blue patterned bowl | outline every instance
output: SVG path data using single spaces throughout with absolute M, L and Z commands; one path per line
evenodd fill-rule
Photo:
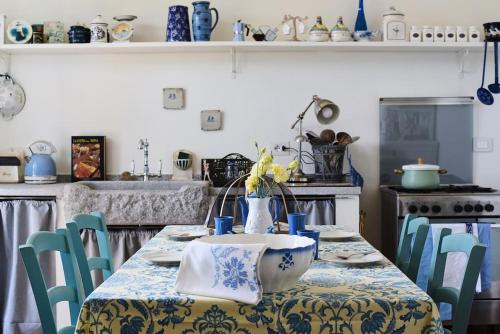
M 257 234 L 230 234 L 228 235 L 223 235 L 204 237 L 198 240 L 205 242 L 216 244 L 230 244 L 234 245 L 249 244 L 267 244 L 268 246 L 261 260 L 259 268 L 261 281 L 264 293 L 284 291 L 293 288 L 298 280 L 308 269 L 313 260 L 315 249 L 315 241 L 310 238 L 293 235 Z

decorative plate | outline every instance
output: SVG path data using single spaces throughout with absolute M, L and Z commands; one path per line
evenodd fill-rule
M 361 252 L 357 252 L 351 251 L 353 252 L 339 252 L 322 254 L 321 259 L 326 261 L 333 262 L 338 264 L 351 265 L 365 265 L 372 264 L 380 262 L 384 260 L 384 256 L 378 252 L 367 253 Z
M 322 231 L 320 235 L 320 240 L 327 241 L 341 241 L 355 238 L 359 237 L 359 234 L 354 232 L 345 231 L 339 230 L 335 230 L 337 231 Z
M 189 232 L 171 234 L 168 234 L 167 237 L 172 240 L 177 241 L 190 241 L 208 235 L 208 231 L 193 231 Z
M 140 256 L 147 261 L 151 262 L 151 263 L 163 266 L 179 266 L 182 259 L 182 252 L 176 251 L 167 251 L 154 251 L 146 253 Z
M 111 34 L 114 40 L 119 41 L 129 41 L 132 36 L 134 29 L 132 25 L 126 22 L 120 22 L 112 28 Z
M 24 91 L 22 87 L 16 83 L 14 81 L 8 74 L 0 75 L 0 113 L 5 120 L 10 120 L 16 115 L 21 112 L 24 107 L 26 99 Z
M 18 44 L 23 44 L 28 42 L 31 38 L 33 33 L 31 25 L 27 22 L 23 20 L 13 20 L 9 25 L 7 29 L 7 36 L 9 40 L 13 43 Z

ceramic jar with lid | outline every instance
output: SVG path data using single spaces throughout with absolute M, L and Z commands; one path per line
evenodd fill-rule
M 458 26 L 457 29 L 457 42 L 468 42 L 468 31 L 465 27 L 461 26 Z
M 97 15 L 91 23 L 91 28 L 90 26 L 91 34 L 91 43 L 107 43 L 108 41 L 108 24 L 103 20 L 102 15 Z
M 309 34 L 309 40 L 315 42 L 323 42 L 328 41 L 330 37 L 330 33 L 327 27 L 323 24 L 321 15 L 320 17 L 319 15 L 316 20 L 316 24 L 310 29 Z
M 470 26 L 468 32 L 469 38 L 469 42 L 480 42 L 481 36 L 480 31 L 474 26 Z
M 75 26 L 71 26 L 69 32 L 68 30 L 68 35 L 69 43 L 90 43 L 91 37 L 91 30 L 88 28 L 84 26 L 80 25 L 73 25 Z
M 337 24 L 332 28 L 331 33 L 331 37 L 332 41 L 337 42 L 339 42 L 352 41 L 352 37 L 351 33 L 348 28 L 347 28 L 343 22 L 343 17 L 339 15 L 337 22 Z
M 422 29 L 417 26 L 413 26 L 411 27 L 410 36 L 410 42 L 422 42 Z
M 445 42 L 445 31 L 443 27 L 441 26 L 435 26 L 434 29 L 434 41 L 437 42 Z
M 111 32 L 114 42 L 130 42 L 132 38 L 134 30 L 133 24 L 129 23 L 138 18 L 137 16 L 131 15 L 122 15 L 112 18 L 119 23 L 112 27 Z
M 422 32 L 422 36 L 423 42 L 434 42 L 434 28 L 431 26 L 426 25 L 425 27 L 424 25 Z
M 406 41 L 407 35 L 405 16 L 402 12 L 396 10 L 394 6 L 389 7 L 389 11 L 383 14 L 383 41 Z
M 445 37 L 445 41 L 448 42 L 456 42 L 457 40 L 456 36 L 457 32 L 456 28 L 452 26 L 447 26 L 446 28 Z

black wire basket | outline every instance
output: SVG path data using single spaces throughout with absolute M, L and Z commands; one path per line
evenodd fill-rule
M 314 159 L 315 171 L 315 176 L 320 179 L 327 180 L 339 180 L 343 179 L 343 173 L 344 159 L 347 146 L 346 145 L 332 144 L 316 144 L 311 142 L 311 145 Z

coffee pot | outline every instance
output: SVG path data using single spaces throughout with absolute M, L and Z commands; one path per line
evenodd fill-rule
M 248 36 L 250 31 L 249 25 L 238 20 L 239 21 L 234 22 L 233 25 L 233 41 L 245 41 L 245 36 Z

